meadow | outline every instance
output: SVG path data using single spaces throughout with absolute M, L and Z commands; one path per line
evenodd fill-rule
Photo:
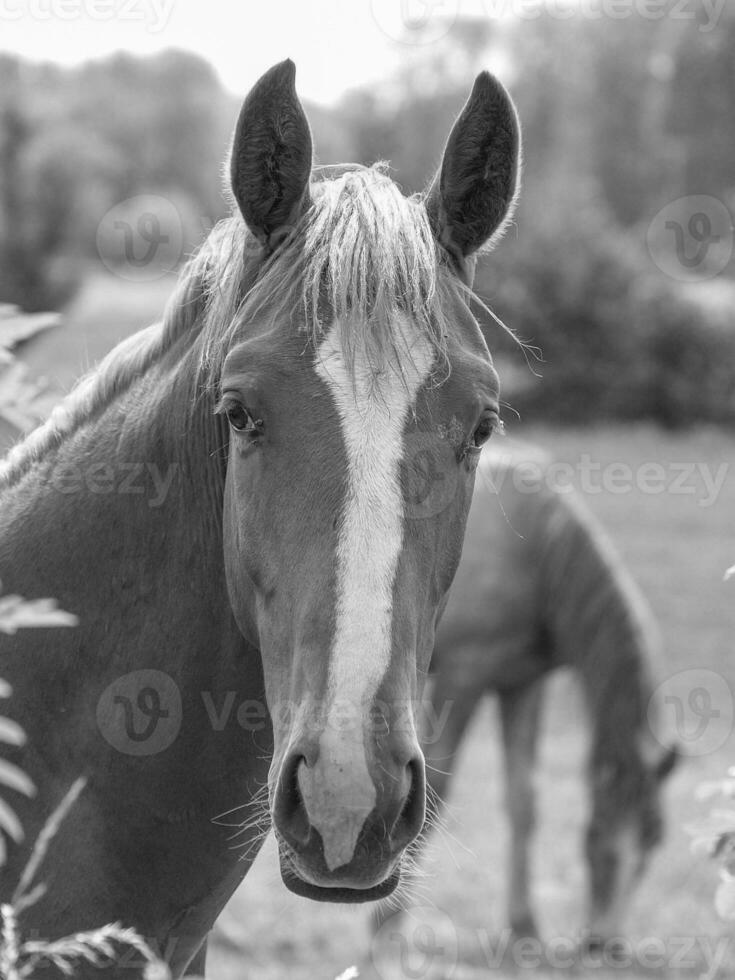
M 368 980 L 467 980 L 518 975 L 620 977 L 727 977 L 735 971 L 735 946 L 731 927 L 718 920 L 712 904 L 717 868 L 691 853 L 687 825 L 706 814 L 708 806 L 694 797 L 701 781 L 722 777 L 735 760 L 732 732 L 734 687 L 735 581 L 723 582 L 724 570 L 735 562 L 732 523 L 735 501 L 735 435 L 717 430 L 666 431 L 643 425 L 551 429 L 508 421 L 510 434 L 540 445 L 566 464 L 588 506 L 606 527 L 651 604 L 663 635 L 661 674 L 673 709 L 664 716 L 674 737 L 684 744 L 685 757 L 666 787 L 667 835 L 629 909 L 625 933 L 640 953 L 634 966 L 612 970 L 603 964 L 576 960 L 569 970 L 534 969 L 532 952 L 525 959 L 504 949 L 505 824 L 495 705 L 487 701 L 467 737 L 449 802 L 446 831 L 434 837 L 402 932 L 392 923 L 372 937 L 369 908 L 318 905 L 290 895 L 281 883 L 272 838 L 266 843 L 253 868 L 221 918 L 210 943 L 209 977 L 219 980 L 331 980 L 353 964 Z M 584 708 L 572 677 L 559 675 L 549 684 L 539 766 L 539 827 L 534 846 L 534 898 L 544 939 L 575 942 L 585 921 L 585 870 L 580 850 L 587 805 L 584 778 L 586 727 Z M 80 370 L 103 354 L 115 341 L 159 314 L 169 283 L 136 284 L 105 277 L 92 279 L 66 316 L 66 325 L 31 344 L 24 356 L 34 375 L 45 373 L 53 390 L 64 392 Z M 709 718 L 705 741 L 692 748 L 687 740 L 698 723 L 687 697 L 698 680 L 712 688 L 715 716 Z M 650 464 L 664 468 L 653 492 Z

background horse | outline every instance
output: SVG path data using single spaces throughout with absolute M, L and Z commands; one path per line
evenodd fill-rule
M 544 679 L 555 668 L 570 667 L 579 675 L 589 709 L 592 733 L 589 773 L 592 803 L 585 848 L 590 872 L 590 942 L 594 944 L 620 935 L 621 919 L 635 881 L 643 869 L 647 854 L 661 838 L 660 784 L 676 760 L 674 750 L 662 748 L 651 728 L 657 636 L 644 600 L 602 530 L 576 497 L 555 484 L 549 460 L 536 450 L 497 442 L 483 457 L 471 510 L 463 555 L 437 635 L 432 665 L 431 718 L 446 718 L 437 738 L 424 745 L 429 783 L 440 799 L 446 797 L 463 734 L 484 696 L 493 691 L 499 697 L 505 758 L 506 798 L 510 827 L 508 914 L 510 925 L 519 935 L 537 935 L 529 897 L 529 844 L 534 825 L 533 774 Z
M 75 630 L 26 632 L 2 640 L 0 674 L 14 685 L 11 710 L 30 736 L 11 756 L 36 782 L 38 800 L 13 802 L 26 830 L 26 843 L 13 848 L 0 893 L 7 903 L 39 829 L 80 773 L 87 785 L 58 831 L 38 875 L 47 889 L 21 916 L 21 927 L 49 939 L 116 920 L 136 928 L 166 955 L 176 976 L 184 971 L 251 862 L 272 814 L 285 884 L 298 893 L 323 901 L 364 901 L 391 893 L 399 878 L 402 852 L 424 825 L 424 767 L 413 715 L 434 642 L 435 624 L 458 562 L 479 452 L 498 420 L 498 384 L 487 348 L 468 306 L 475 252 L 501 230 L 516 199 L 519 129 L 510 97 L 489 74 L 481 74 L 449 138 L 439 175 L 425 196 L 407 200 L 382 170 L 351 169 L 332 179 L 313 181 L 310 130 L 295 92 L 293 63 L 285 61 L 262 77 L 244 103 L 234 136 L 230 173 L 236 214 L 217 228 L 185 272 L 163 321 L 120 345 L 45 424 L 9 455 L 1 474 L 0 576 L 6 589 L 27 597 L 52 596 L 81 622 Z M 454 488 L 440 513 L 413 512 L 407 503 L 418 451 Z M 237 824 L 244 851 L 234 849 L 217 818 Z

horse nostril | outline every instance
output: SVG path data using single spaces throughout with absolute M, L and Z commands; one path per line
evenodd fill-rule
M 391 835 L 393 846 L 397 849 L 405 848 L 422 830 L 426 813 L 425 767 L 422 757 L 414 757 L 406 767 L 408 778 L 408 791 L 399 815 L 392 829 Z
M 307 843 L 310 832 L 310 825 L 300 788 L 298 777 L 300 766 L 307 764 L 303 755 L 294 755 L 283 762 L 274 808 L 274 821 L 278 830 L 291 846 L 296 848 Z

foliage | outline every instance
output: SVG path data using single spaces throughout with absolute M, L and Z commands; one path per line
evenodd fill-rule
M 5 864 L 7 855 L 5 835 L 17 843 L 21 843 L 24 836 L 22 826 L 16 813 L 3 797 L 0 797 L 0 869 Z M 21 769 L 0 757 L 0 785 L 21 793 L 30 798 L 35 794 L 35 788 L 31 780 Z M 0 742 L 7 745 L 20 746 L 26 742 L 25 732 L 16 722 L 9 718 L 0 715 Z M 7 698 L 12 692 L 10 686 L 0 678 L 0 697 Z
M 20 628 L 41 627 L 73 626 L 77 624 L 77 617 L 58 608 L 53 599 L 40 599 L 28 601 L 16 595 L 0 595 L 0 633 L 13 634 Z M 19 844 L 24 840 L 23 829 L 17 815 L 6 800 L 0 796 L 0 869 L 6 861 L 6 847 L 4 834 Z M 31 780 L 21 769 L 0 757 L 0 784 L 31 798 L 35 793 L 35 788 Z M 20 726 L 10 718 L 0 716 L 0 743 L 17 746 L 24 745 L 27 736 Z M 0 697 L 7 698 L 13 692 L 8 684 L 0 678 Z
M 18 918 L 22 911 L 37 902 L 45 892 L 45 886 L 33 881 L 60 826 L 86 785 L 86 779 L 78 778 L 45 824 L 34 845 L 28 862 L 18 882 L 10 902 L 0 906 L 0 921 L 3 925 L 0 940 L 0 976 L 7 980 L 30 980 L 51 963 L 65 976 L 73 976 L 80 960 L 102 968 L 119 956 L 119 948 L 132 948 L 140 954 L 144 964 L 143 973 L 145 980 L 169 980 L 169 971 L 134 929 L 124 927 L 119 923 L 109 924 L 98 929 L 71 935 L 53 941 L 37 940 L 24 940 L 21 934 Z
M 652 419 L 671 428 L 701 421 L 729 425 L 735 424 L 735 335 L 730 326 L 731 310 L 720 312 L 707 303 L 708 285 L 690 288 L 666 278 L 652 263 L 633 234 L 618 227 L 598 198 L 574 200 L 568 192 L 543 208 L 538 200 L 525 201 L 518 219 L 518 236 L 510 238 L 479 272 L 477 286 L 499 316 L 525 340 L 541 348 L 543 360 L 536 368 L 540 377 L 522 373 L 520 385 L 504 387 L 504 395 L 526 421 L 545 419 L 571 423 L 616 419 Z M 499 332 L 492 329 L 486 334 L 490 348 L 501 355 L 518 357 Z M 724 293 L 735 302 L 735 288 Z
M 60 804 L 47 820 L 33 847 L 28 863 L 21 875 L 10 902 L 0 906 L 0 976 L 8 980 L 30 980 L 49 964 L 53 964 L 64 976 L 74 976 L 76 964 L 82 961 L 101 967 L 114 960 L 122 947 L 134 948 L 144 960 L 144 980 L 168 980 L 169 971 L 134 929 L 124 927 L 119 923 L 112 923 L 95 930 L 76 934 L 52 941 L 22 939 L 18 918 L 20 913 L 41 898 L 45 891 L 45 885 L 35 883 L 35 876 L 62 822 L 85 787 L 86 781 L 80 777 L 72 786 Z M 14 634 L 19 627 L 73 626 L 78 622 L 76 617 L 57 608 L 55 600 L 43 599 L 28 602 L 17 596 L 0 596 L 0 632 Z M 36 792 L 33 783 L 21 769 L 0 757 L 0 784 L 30 797 Z M 0 829 L 20 845 L 23 839 L 23 829 L 17 816 L 4 799 L 0 798 Z M 27 737 L 19 725 L 10 719 L 0 716 L 0 743 L 22 745 Z M 0 832 L 0 869 L 6 860 L 5 840 Z M 11 694 L 10 686 L 0 679 L 0 696 L 7 697 Z
M 52 942 L 40 941 L 30 941 L 22 942 L 16 937 L 17 921 L 6 912 L 5 929 L 16 941 L 6 942 L 4 949 L 0 951 L 0 974 L 8 980 L 25 980 L 34 976 L 34 971 L 45 968 L 49 964 L 55 966 L 64 976 L 73 977 L 80 962 L 85 962 L 101 969 L 115 961 L 119 946 L 133 948 L 142 955 L 147 964 L 144 970 L 145 980 L 166 980 L 170 975 L 164 963 L 157 959 L 135 930 L 123 927 L 118 923 L 111 924 L 96 930 L 75 934 Z
M 198 228 L 193 240 L 183 243 L 188 251 L 226 208 L 219 187 L 219 174 L 232 121 L 229 101 L 212 70 L 200 58 L 167 51 L 155 58 L 139 59 L 124 55 L 71 70 L 47 65 L 26 65 L 7 55 L 0 62 L 0 298 L 36 310 L 59 305 L 74 291 L 89 261 L 95 258 L 95 235 L 101 220 L 110 208 L 142 192 L 177 196 L 196 217 Z
M 16 595 L 0 595 L 0 633 L 13 634 L 20 628 L 26 628 L 33 627 L 42 628 L 66 626 L 74 626 L 78 624 L 78 620 L 76 616 L 58 608 L 56 601 L 52 599 L 44 599 L 26 600 Z
M 695 852 L 708 856 L 719 864 L 720 881 L 715 894 L 715 906 L 718 913 L 723 919 L 735 920 L 735 806 L 732 802 L 735 798 L 735 768 L 731 768 L 726 779 L 701 784 L 697 792 L 698 799 L 710 799 L 714 797 L 721 797 L 730 804 L 726 808 L 714 808 L 706 819 L 690 827 L 690 832 L 694 838 L 692 848 Z
M 0 420 L 5 419 L 17 432 L 23 432 L 37 425 L 47 413 L 49 407 L 42 399 L 45 387 L 43 383 L 29 379 L 26 367 L 16 360 L 12 352 L 15 346 L 52 327 L 59 322 L 58 314 L 44 313 L 32 315 L 21 313 L 16 306 L 0 303 Z

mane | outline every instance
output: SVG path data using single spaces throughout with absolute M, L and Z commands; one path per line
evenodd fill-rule
M 380 164 L 368 169 L 352 165 L 335 179 L 321 179 L 320 170 L 315 170 L 311 205 L 282 247 L 263 264 L 261 248 L 238 214 L 220 222 L 182 272 L 161 321 L 123 341 L 54 409 L 48 420 L 10 451 L 0 465 L 0 488 L 18 481 L 32 466 L 117 399 L 179 342 L 200 343 L 200 355 L 192 393 L 216 387 L 226 354 L 255 316 L 288 316 L 314 348 L 332 320 L 339 320 L 346 361 L 350 363 L 362 351 L 376 371 L 391 361 L 401 367 L 412 354 L 404 329 L 406 315 L 436 350 L 435 366 L 449 372 L 446 350 L 449 301 L 472 292 L 450 273 L 434 238 L 421 197 L 406 198 Z
M 380 163 L 368 168 L 352 164 L 335 179 L 316 180 L 312 185 L 313 202 L 286 243 L 265 266 L 254 285 L 243 296 L 230 289 L 214 293 L 209 307 L 201 368 L 207 381 L 216 384 L 226 352 L 236 343 L 245 323 L 259 316 L 289 317 L 315 350 L 326 328 L 336 321 L 340 324 L 342 348 L 348 367 L 360 352 L 378 372 L 390 362 L 404 363 L 412 355 L 403 324 L 407 315 L 415 328 L 428 339 L 436 352 L 435 365 L 448 371 L 446 346 L 449 329 L 448 314 L 451 298 L 460 296 L 467 289 L 450 273 L 430 227 L 428 215 L 420 196 L 405 197 Z M 325 173 L 333 173 L 335 168 L 324 168 Z

